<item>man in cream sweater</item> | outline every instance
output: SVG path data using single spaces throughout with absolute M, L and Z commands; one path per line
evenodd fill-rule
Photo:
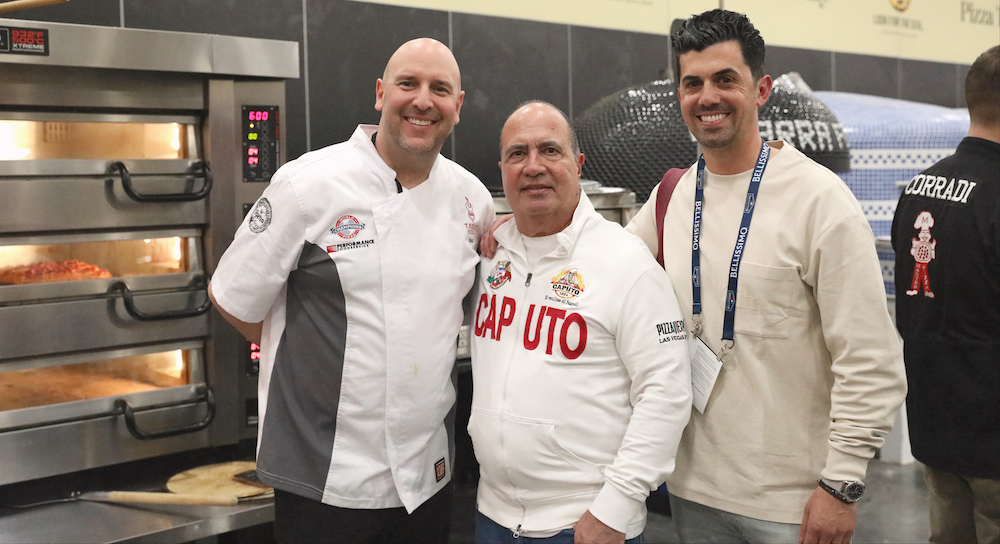
M 772 79 L 764 73 L 764 41 L 745 15 L 714 9 L 689 19 L 672 39 L 682 116 L 703 150 L 703 158 L 680 179 L 665 210 L 663 248 L 665 266 L 692 334 L 692 374 L 703 378 L 695 389 L 695 410 L 680 444 L 674 473 L 667 480 L 675 526 L 684 542 L 850 542 L 867 465 L 889 430 L 906 393 L 901 347 L 888 313 L 873 236 L 857 200 L 838 177 L 783 141 L 763 143 L 758 128 L 758 108 L 768 100 Z M 656 190 L 627 228 L 657 254 Z

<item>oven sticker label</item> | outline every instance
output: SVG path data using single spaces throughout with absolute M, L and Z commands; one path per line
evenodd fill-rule
M 260 233 L 265 231 L 268 227 L 272 218 L 272 209 L 270 203 L 265 197 L 261 197 L 258 201 L 252 213 L 248 222 L 249 229 L 255 233 Z
M 49 54 L 48 29 L 35 29 L 11 27 L 0 27 L 0 53 L 37 55 L 48 56 Z

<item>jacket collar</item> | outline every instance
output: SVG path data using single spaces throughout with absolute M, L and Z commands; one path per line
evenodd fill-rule
M 572 252 L 581 234 L 586 230 L 604 220 L 603 216 L 598 213 L 584 191 L 581 189 L 580 198 L 569 226 L 557 234 L 558 247 L 551 255 L 555 257 L 564 257 Z M 494 234 L 498 244 L 508 250 L 521 255 L 525 253 L 523 239 L 516 227 L 516 220 L 511 220 L 498 227 Z
M 396 182 L 397 174 L 380 156 L 372 141 L 372 137 L 379 129 L 378 125 L 359 124 L 349 140 L 360 152 L 372 170 L 384 183 L 388 194 L 397 194 Z M 426 180 L 421 185 L 437 178 L 438 173 L 442 167 L 443 157 L 438 154 Z
M 396 194 L 396 173 L 380 156 L 371 139 L 373 134 L 379 130 L 377 125 L 359 124 L 349 140 L 365 160 L 365 164 L 383 183 L 387 195 Z

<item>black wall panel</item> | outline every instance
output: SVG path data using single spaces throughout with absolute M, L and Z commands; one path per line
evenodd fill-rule
M 499 190 L 502 185 L 498 165 L 500 132 L 505 119 L 519 103 L 532 99 L 545 100 L 566 111 L 569 105 L 569 62 L 567 26 L 554 24 L 456 13 L 453 17 L 453 49 L 461 69 L 463 87 L 466 92 L 460 123 L 456 128 L 456 160 L 493 189 Z
M 381 114 L 374 109 L 376 80 L 382 76 L 385 65 L 392 54 L 401 44 L 413 38 L 430 37 L 448 45 L 448 12 L 344 1 L 309 0 L 307 14 L 309 42 L 309 76 L 312 148 L 316 149 L 348 139 L 359 123 L 377 124 Z M 447 140 L 442 151 L 446 156 L 450 155 L 451 145 Z
M 898 59 L 878 56 L 837 53 L 834 58 L 834 90 L 840 92 L 847 92 L 894 98 L 898 98 L 899 66 Z
M 302 0 L 172 0 L 168 2 L 143 0 L 125 0 L 124 18 L 127 27 L 160 30 L 204 33 L 303 42 Z M 283 113 L 287 124 L 286 140 L 288 159 L 294 158 L 306 151 L 304 56 L 300 45 L 300 78 L 286 81 L 286 108 Z
M 832 90 L 832 54 L 828 51 L 800 49 L 775 46 L 767 46 L 765 56 L 765 72 L 775 78 L 790 72 L 797 72 L 808 85 L 814 90 Z
M 951 107 L 956 107 L 957 101 L 956 72 L 955 65 L 943 63 L 918 61 L 902 59 L 900 63 L 900 99 Z
M 956 65 L 956 107 L 967 107 L 968 105 L 964 95 L 965 81 L 971 68 L 971 64 L 969 65 Z
M 577 116 L 605 96 L 628 87 L 664 78 L 668 69 L 669 59 L 669 36 L 648 34 L 574 26 L 571 30 L 572 86 L 573 115 Z
M 302 17 L 301 0 L 170 0 L 166 2 L 155 2 L 147 0 L 125 0 L 125 22 L 127 27 L 229 35 L 271 39 L 301 41 L 302 35 Z
M 3 13 L 0 17 L 6 18 L 53 22 L 107 26 L 121 26 L 120 5 L 119 0 L 76 0 L 71 2 L 36 8 Z

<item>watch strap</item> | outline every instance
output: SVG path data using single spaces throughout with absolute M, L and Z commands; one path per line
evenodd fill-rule
M 848 504 L 853 504 L 859 501 L 865 489 L 864 483 L 859 481 L 838 481 L 821 478 L 818 482 L 819 487 L 823 489 L 839 500 Z M 848 496 L 845 492 L 848 488 L 853 486 L 860 489 L 856 496 Z

